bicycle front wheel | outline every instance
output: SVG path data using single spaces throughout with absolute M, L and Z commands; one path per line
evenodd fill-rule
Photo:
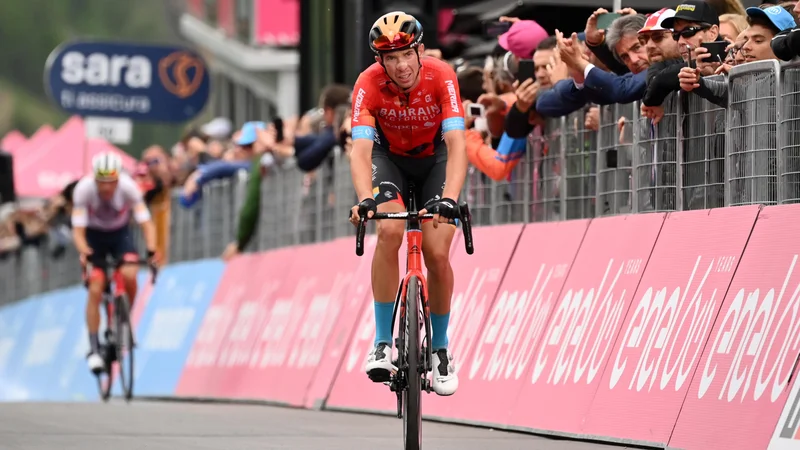
M 405 346 L 406 360 L 408 368 L 406 373 L 407 379 L 407 387 L 403 395 L 404 450 L 420 450 L 422 442 L 421 427 L 421 387 L 422 381 L 419 316 L 420 295 L 419 290 L 419 280 L 412 276 L 407 286 L 405 316 L 403 321 L 406 327 L 405 338 Z
M 116 344 L 117 364 L 124 397 L 128 401 L 133 397 L 133 377 L 134 365 L 133 336 L 132 327 L 130 323 L 130 315 L 129 302 L 126 294 L 117 298 L 115 311 L 116 333 Z

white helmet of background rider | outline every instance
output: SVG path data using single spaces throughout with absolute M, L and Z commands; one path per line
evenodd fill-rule
M 105 152 L 97 155 L 93 158 L 92 163 L 93 172 L 94 176 L 97 181 L 116 181 L 122 171 L 123 167 L 121 156 L 111 152 Z

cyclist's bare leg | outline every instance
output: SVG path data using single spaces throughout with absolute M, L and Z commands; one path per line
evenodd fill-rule
M 99 332 L 100 322 L 100 305 L 104 284 L 103 276 L 94 276 L 89 280 L 88 295 L 88 300 L 86 310 L 86 321 L 89 334 L 96 334 Z
M 127 294 L 131 306 L 133 306 L 137 293 L 137 274 L 138 266 L 133 264 L 125 264 L 120 267 L 120 272 L 122 276 L 125 290 Z
M 440 223 L 436 229 L 430 221 L 422 224 L 423 234 L 422 252 L 427 270 L 428 290 L 432 331 L 431 342 L 433 354 L 433 371 L 432 378 L 433 390 L 439 395 L 445 396 L 454 394 L 458 386 L 458 379 L 452 353 L 448 349 L 447 331 L 449 326 L 451 301 L 454 284 L 454 276 L 449 257 L 451 244 L 456 230 L 456 226 Z
M 100 305 L 104 288 L 104 277 L 102 273 L 95 272 L 90 276 L 88 286 L 88 299 L 86 309 L 86 321 L 90 345 L 90 353 L 88 359 L 88 363 L 91 370 L 96 372 L 102 368 L 104 364 L 100 352 L 100 345 L 98 336 L 100 324 Z
M 454 286 L 454 276 L 449 257 L 452 241 L 455 235 L 456 227 L 452 225 L 439 223 L 438 228 L 434 228 L 433 223 L 429 221 L 422 224 L 423 236 L 422 249 L 425 265 L 428 271 L 427 277 L 428 285 L 429 304 L 432 315 L 446 315 L 450 313 L 451 298 Z M 443 337 L 446 342 L 446 336 L 442 336 L 433 330 L 434 337 Z M 441 347 L 446 347 L 446 343 L 442 346 L 434 344 L 434 351 Z
M 375 333 L 374 347 L 369 354 L 366 369 L 367 373 L 372 380 L 377 382 L 388 381 L 392 372 L 397 370 L 392 363 L 392 318 L 395 298 L 399 284 L 399 253 L 405 230 L 405 221 L 379 220 L 377 224 L 377 243 L 372 263 L 372 288 L 374 301 Z M 388 202 L 378 205 L 377 210 L 382 213 L 395 212 L 404 212 L 404 206 L 395 202 Z

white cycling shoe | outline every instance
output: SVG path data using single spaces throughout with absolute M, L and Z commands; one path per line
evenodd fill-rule
M 449 396 L 454 394 L 458 387 L 458 378 L 452 354 L 445 349 L 441 349 L 433 353 L 432 387 L 435 393 L 441 396 Z
M 89 368 L 93 373 L 97 374 L 101 372 L 105 369 L 105 363 L 102 357 L 97 353 L 90 353 L 87 357 L 87 363 Z
M 365 369 L 368 376 L 373 382 L 389 382 L 392 376 L 397 373 L 398 368 L 392 363 L 392 347 L 384 343 L 380 343 L 369 352 Z

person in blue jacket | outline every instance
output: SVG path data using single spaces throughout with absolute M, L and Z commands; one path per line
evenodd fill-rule
M 199 166 L 195 172 L 187 180 L 184 186 L 184 190 L 180 198 L 181 205 L 188 208 L 195 204 L 201 198 L 203 186 L 213 180 L 229 178 L 241 170 L 249 171 L 251 164 L 251 160 L 254 153 L 254 146 L 258 144 L 258 136 L 259 130 L 265 130 L 267 125 L 263 122 L 252 121 L 244 124 L 238 138 L 234 143 L 240 147 L 242 158 L 233 161 L 221 160 L 215 160 Z
M 570 39 L 565 39 L 562 33 L 557 32 L 560 59 L 568 66 L 572 79 L 559 81 L 550 92 L 544 93 L 537 98 L 536 109 L 542 115 L 552 117 L 564 116 L 581 108 L 588 103 L 594 103 L 602 105 L 615 103 L 624 104 L 639 100 L 643 97 L 646 87 L 646 77 L 649 64 L 646 49 L 639 41 L 638 31 L 645 25 L 645 16 L 638 14 L 628 14 L 616 19 L 606 31 L 605 35 L 607 44 L 617 60 L 626 66 L 631 72 L 621 75 L 613 74 L 602 69 L 591 63 L 582 55 L 581 48 L 577 34 L 573 33 Z

